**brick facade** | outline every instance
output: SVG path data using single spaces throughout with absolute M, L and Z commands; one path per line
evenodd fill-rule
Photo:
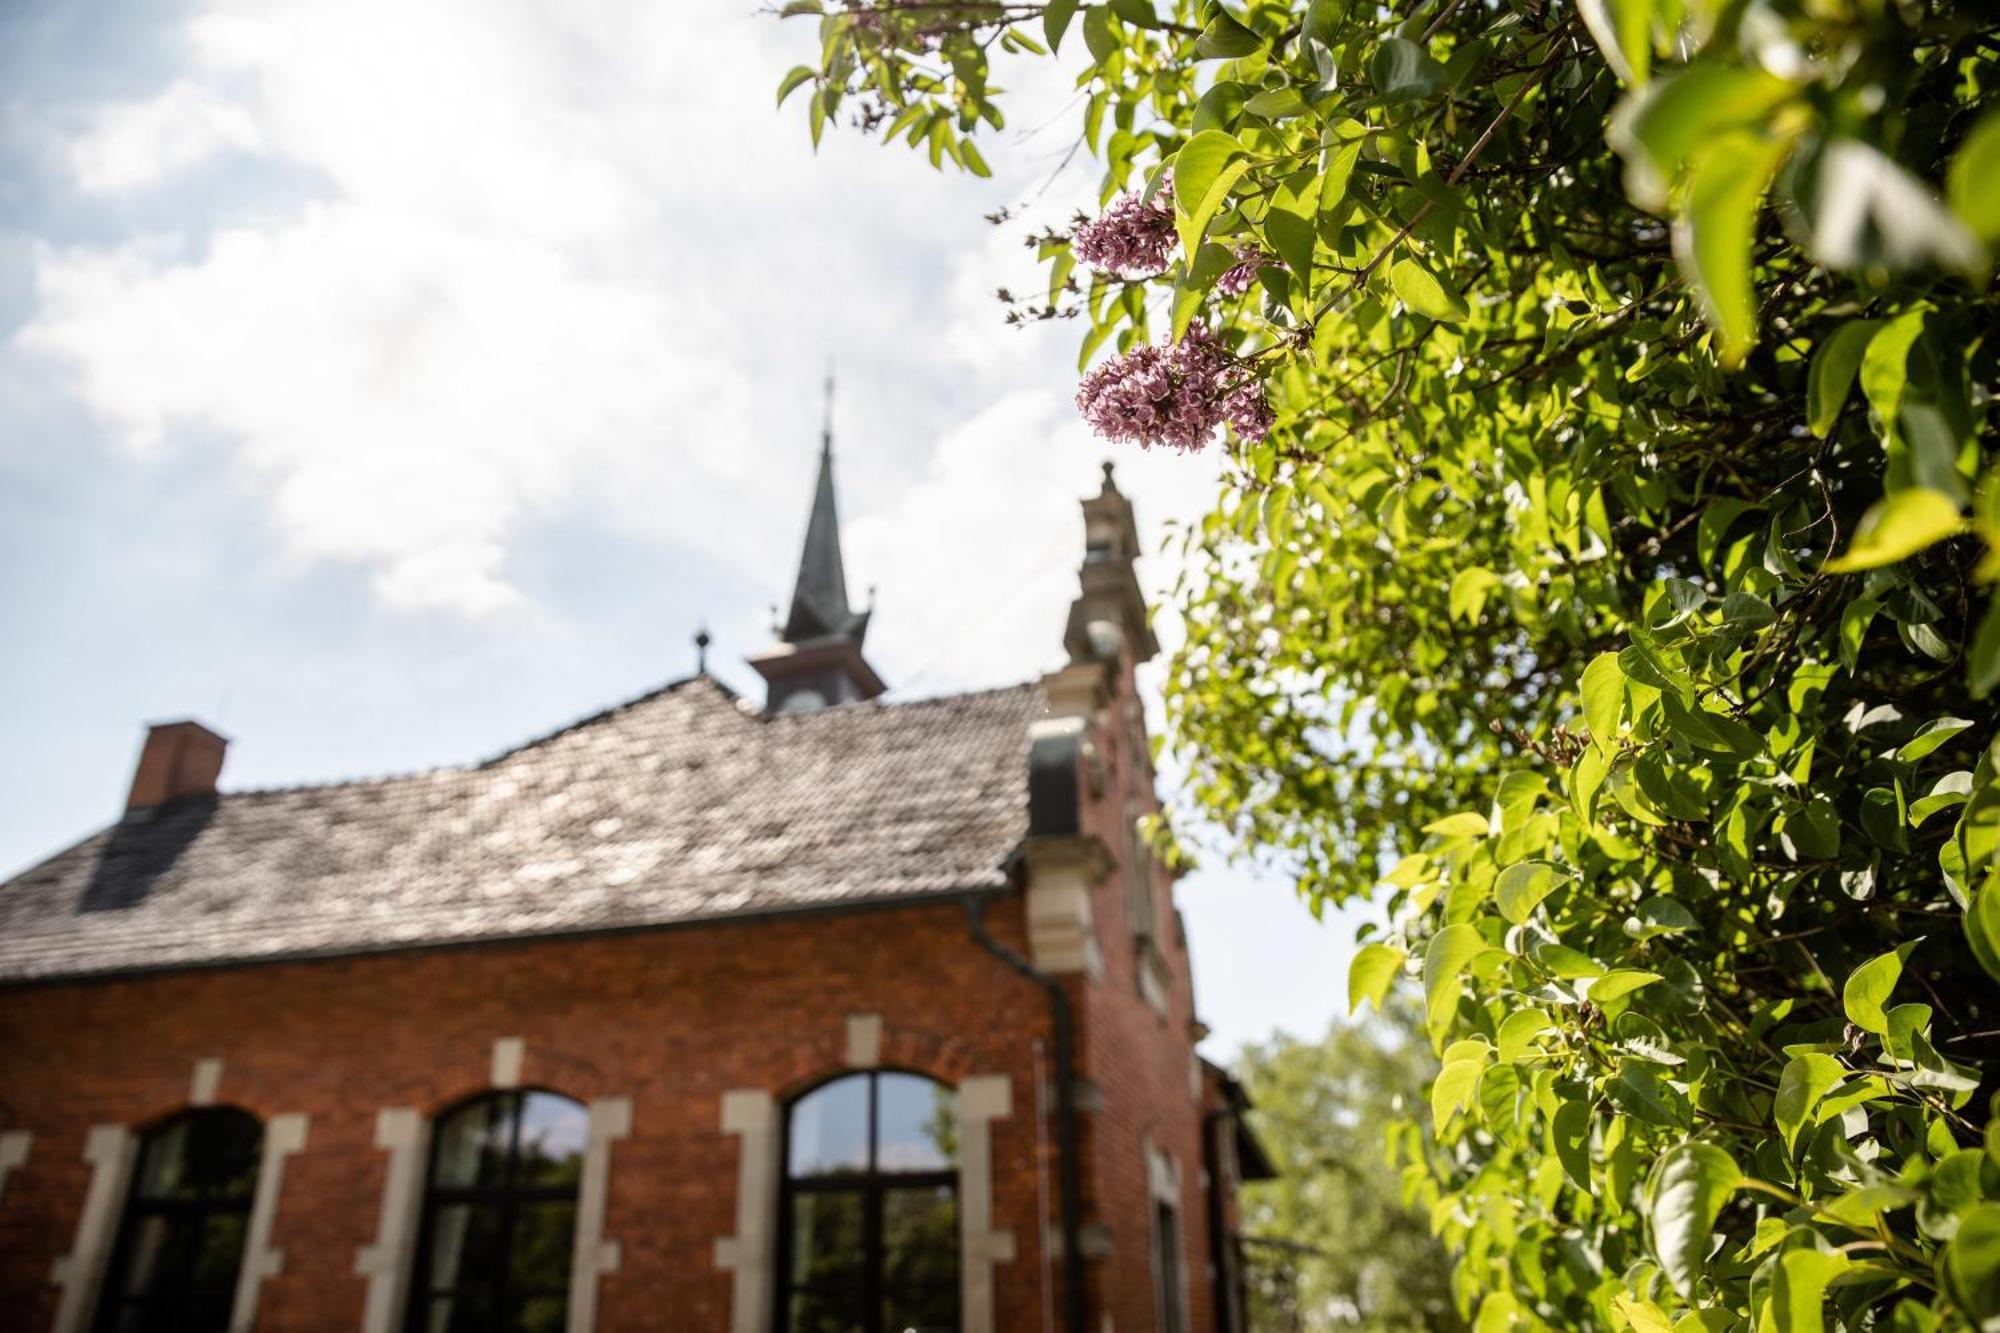
M 357 1256 L 377 1242 L 391 1155 L 377 1139 L 380 1113 L 406 1107 L 427 1118 L 503 1079 L 591 1103 L 620 1101 L 601 1235 L 616 1254 L 597 1283 L 597 1329 L 729 1330 L 736 1282 L 716 1243 L 739 1232 L 742 1136 L 726 1127 L 725 1094 L 762 1093 L 783 1102 L 866 1058 L 953 1084 L 1003 1079 L 1005 1112 L 991 1119 L 991 1226 L 1012 1248 L 993 1268 L 993 1326 L 1006 1332 L 1064 1328 L 1053 1030 L 1048 994 L 973 938 L 963 896 L 937 896 L 608 932 L 0 985 L 0 1333 L 54 1328 L 61 1295 L 51 1271 L 71 1247 L 92 1175 L 85 1151 L 94 1126 L 144 1127 L 197 1101 L 242 1107 L 263 1121 L 302 1116 L 303 1144 L 287 1158 L 267 1244 L 280 1258 L 258 1291 L 255 1329 L 270 1333 L 362 1328 L 369 1283 Z M 1001 887 L 984 889 L 986 927 L 1004 948 L 1059 973 L 1075 1016 L 1088 1333 L 1224 1328 L 1214 1295 L 1205 1126 L 1219 1104 L 1193 1053 L 1197 1030 L 1187 951 L 1166 873 L 1141 860 L 1147 911 L 1134 905 L 1129 818 L 1156 809 L 1133 673 L 1144 625 L 1126 621 L 1122 648 L 1070 668 L 1073 802 L 1061 840 L 1090 850 L 1087 906 L 1042 915 L 1089 942 L 1058 958 L 1030 927 L 1038 891 L 1031 828 Z M 1165 1320 L 1155 1231 L 1165 1180 L 1178 1219 L 1181 1319 Z M 1150 918 L 1157 959 L 1144 962 L 1140 917 Z

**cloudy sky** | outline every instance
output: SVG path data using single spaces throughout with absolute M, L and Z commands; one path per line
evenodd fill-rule
M 1054 177 L 1076 117 L 1053 70 L 1007 71 L 1018 94 L 988 182 L 940 177 L 916 156 L 836 133 L 815 156 L 798 107 L 772 109 L 776 78 L 811 53 L 812 29 L 759 14 L 744 0 L 372 3 L 368 0 L 122 0 L 90 8 L 31 0 L 0 10 L 0 680 L 10 735 L 0 773 L 0 874 L 25 866 L 116 814 L 145 720 L 193 714 L 233 736 L 226 786 L 361 776 L 475 759 L 692 669 L 692 631 L 708 623 L 718 675 L 748 689 L 742 657 L 767 642 L 770 606 L 787 596 L 812 478 L 825 364 L 837 365 L 836 444 L 852 581 L 877 589 L 871 656 L 901 698 L 1017 681 L 1055 664 L 1082 539 L 1076 506 L 1106 455 L 1070 407 L 1076 326 L 1007 330 L 992 290 L 1036 276 L 1020 231 L 981 219 L 1002 205 L 1053 221 L 1095 189 L 1087 169 Z M 1202 1002 L 1221 1054 L 1276 1027 L 1315 1032 L 1339 1009 L 1348 945 L 1343 924 L 1313 930 L 1284 883 L 1217 867 L 1183 882 Z M 1215 481 L 1211 460 L 1130 453 L 1116 460 L 1150 539 L 1203 511 Z

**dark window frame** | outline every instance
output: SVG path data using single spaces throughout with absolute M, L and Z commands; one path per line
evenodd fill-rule
M 520 1185 L 514 1179 L 521 1163 L 521 1135 L 527 1101 L 532 1096 L 553 1097 L 584 1111 L 583 1103 L 558 1090 L 539 1086 L 489 1090 L 454 1103 L 433 1117 L 424 1170 L 417 1242 L 410 1272 L 405 1325 L 409 1333 L 423 1333 L 429 1326 L 430 1313 L 441 1299 L 475 1295 L 487 1302 L 487 1318 L 505 1320 L 521 1300 L 555 1298 L 563 1303 L 565 1328 L 574 1267 L 566 1267 L 563 1286 L 517 1289 L 512 1282 L 512 1250 L 520 1211 L 524 1206 L 569 1203 L 574 1211 L 580 1208 L 582 1166 L 574 1183 L 547 1185 Z M 479 1107 L 490 1109 L 504 1103 L 512 1103 L 511 1126 L 505 1157 L 505 1180 L 498 1184 L 454 1186 L 436 1183 L 445 1125 Z M 440 1286 L 430 1278 L 439 1211 L 455 1205 L 494 1209 L 501 1215 L 499 1275 Z M 570 1246 L 573 1257 L 575 1229 L 573 1221 Z
M 860 1195 L 862 1202 L 863 1281 L 855 1300 L 865 1333 L 886 1333 L 883 1228 L 883 1200 L 888 1193 L 907 1190 L 942 1189 L 949 1193 L 955 1219 L 960 1201 L 958 1165 L 935 1171 L 882 1171 L 877 1160 L 880 1146 L 880 1079 L 897 1075 L 921 1079 L 951 1094 L 955 1113 L 957 1089 L 923 1071 L 890 1067 L 842 1072 L 801 1090 L 786 1103 L 780 1138 L 779 1228 L 775 1275 L 776 1296 L 773 1326 L 777 1333 L 792 1333 L 792 1297 L 813 1288 L 793 1282 L 795 1200 L 804 1195 Z M 867 1169 L 816 1177 L 795 1177 L 791 1160 L 794 1113 L 809 1097 L 839 1083 L 864 1080 L 867 1087 Z M 954 1234 L 955 1273 L 962 1275 L 963 1253 Z M 960 1293 L 953 1290 L 953 1306 L 960 1306 Z
M 189 1107 L 155 1122 L 139 1135 L 111 1252 L 98 1293 L 92 1326 L 101 1333 L 118 1328 L 134 1310 L 141 1311 L 139 1328 L 167 1328 L 203 1333 L 184 1324 L 187 1292 L 202 1249 L 197 1245 L 188 1248 L 167 1288 L 156 1286 L 149 1295 L 131 1296 L 122 1291 L 126 1267 L 145 1221 L 156 1216 L 201 1224 L 210 1218 L 241 1215 L 244 1224 L 233 1270 L 235 1278 L 216 1333 L 226 1331 L 248 1247 L 248 1232 L 262 1166 L 264 1123 L 252 1113 L 238 1106 Z M 250 1169 L 241 1191 L 184 1198 L 145 1194 L 146 1171 L 152 1154 L 174 1128 L 203 1120 L 239 1122 L 255 1129 L 249 1143 Z

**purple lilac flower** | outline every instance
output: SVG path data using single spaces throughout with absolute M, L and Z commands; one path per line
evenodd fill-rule
M 1242 439 L 1262 440 L 1274 421 L 1260 381 L 1250 370 L 1233 360 L 1205 328 L 1197 322 L 1178 343 L 1143 346 L 1100 365 L 1086 375 L 1076 396 L 1077 408 L 1096 433 L 1106 440 L 1132 442 L 1148 448 L 1157 442 L 1190 453 L 1206 447 L 1219 425 L 1230 424 Z
M 1235 252 L 1236 263 L 1216 280 L 1215 291 L 1227 296 L 1239 296 L 1248 290 L 1256 279 L 1258 268 L 1274 261 L 1255 245 L 1240 247 Z
M 1072 238 L 1072 251 L 1078 259 L 1096 269 L 1122 277 L 1149 277 L 1167 270 L 1169 254 L 1176 240 L 1171 171 L 1162 175 L 1150 198 L 1137 194 L 1120 195 L 1098 218 L 1079 224 Z

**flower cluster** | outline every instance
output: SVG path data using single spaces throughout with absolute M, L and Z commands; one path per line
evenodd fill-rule
M 1236 263 L 1215 281 L 1215 290 L 1226 296 L 1239 296 L 1246 292 L 1256 280 L 1258 268 L 1274 261 L 1258 247 L 1253 245 L 1238 248 L 1235 252 Z
M 1171 172 L 1162 175 L 1150 198 L 1137 194 L 1120 195 L 1099 217 L 1079 224 L 1072 238 L 1072 251 L 1079 260 L 1100 271 L 1124 277 L 1150 277 L 1164 272 L 1169 266 L 1168 256 L 1176 240 Z
M 1233 358 L 1203 326 L 1195 323 L 1178 343 L 1144 346 L 1103 363 L 1085 376 L 1075 400 L 1082 416 L 1101 438 L 1149 447 L 1158 442 L 1186 452 L 1199 451 L 1210 442 L 1217 427 L 1227 423 L 1242 439 L 1261 440 L 1272 427 L 1273 414 L 1257 376 Z

